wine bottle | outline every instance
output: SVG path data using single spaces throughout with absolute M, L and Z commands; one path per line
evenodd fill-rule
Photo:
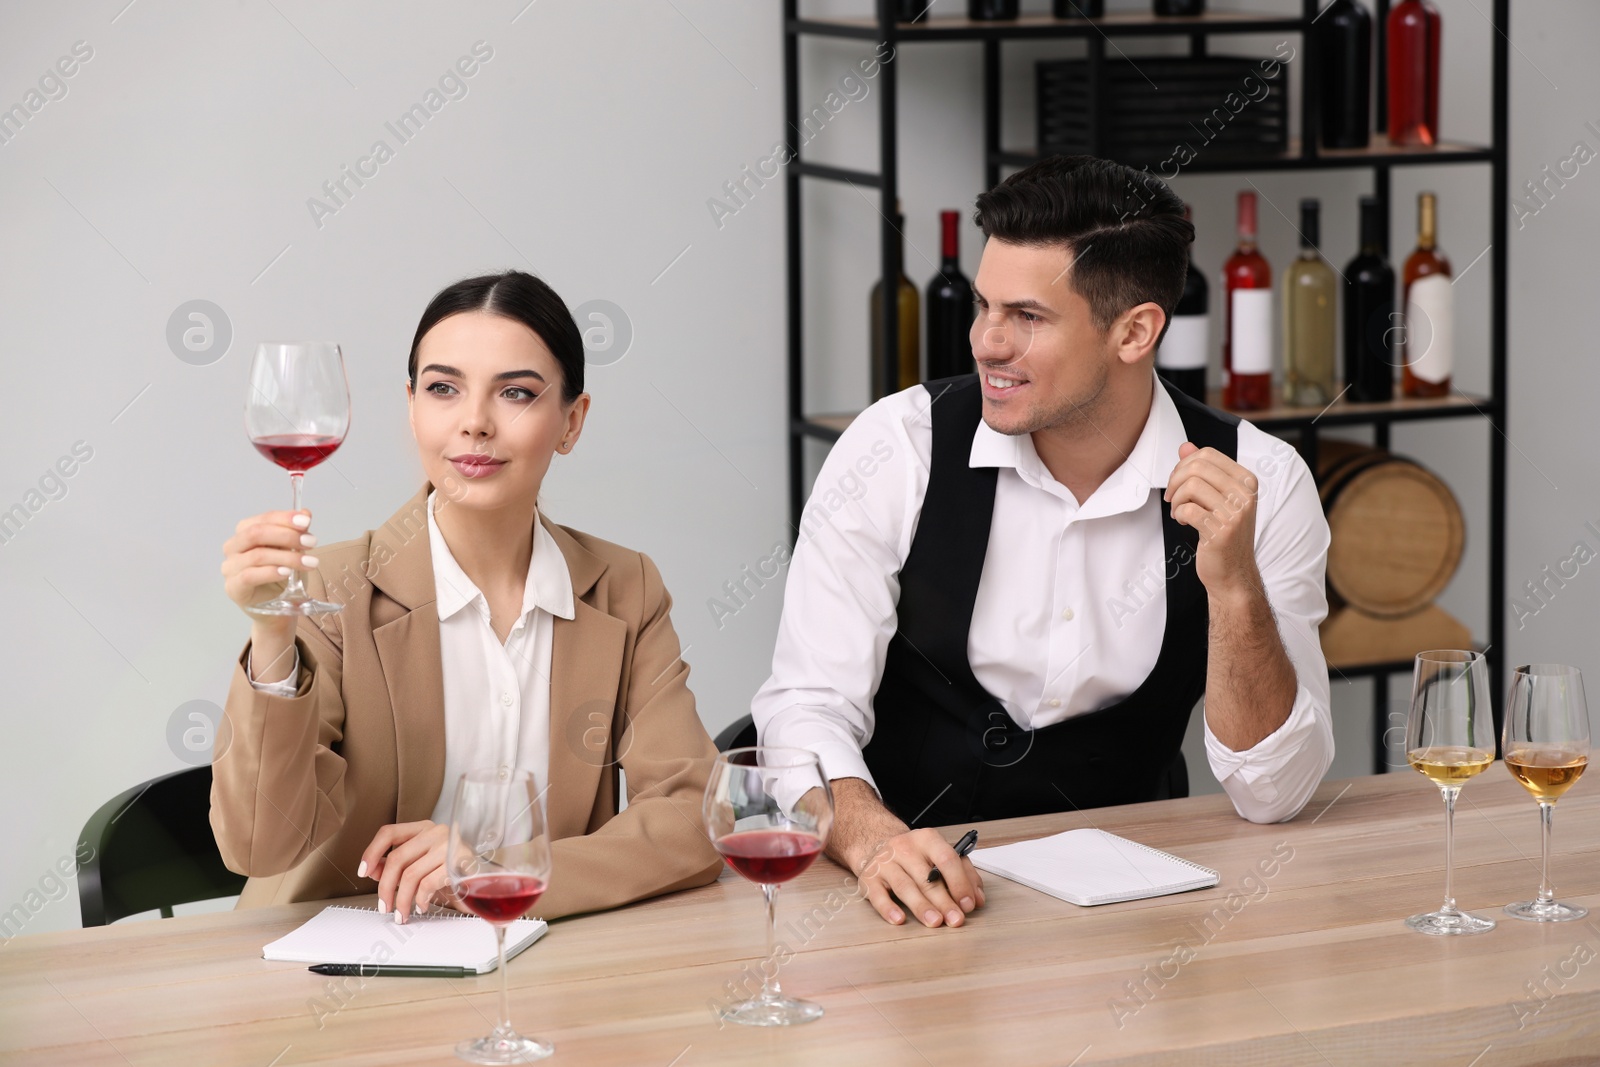
M 1061 19 L 1084 18 L 1098 18 L 1104 15 L 1104 0 L 1053 0 L 1052 11 L 1055 18 Z
M 976 309 L 971 284 L 959 268 L 959 211 L 941 211 L 942 246 L 940 270 L 929 283 L 926 291 L 927 355 L 928 379 L 933 380 L 972 372 L 974 364 L 970 333 Z
M 1332 0 L 1312 24 L 1313 46 L 1317 49 L 1321 106 L 1321 144 L 1328 148 L 1365 148 L 1370 138 L 1371 18 L 1363 7 L 1354 0 Z
M 1347 400 L 1365 402 L 1387 402 L 1393 399 L 1394 366 L 1398 363 L 1394 352 L 1395 274 L 1384 256 L 1384 220 L 1380 203 L 1375 197 L 1360 198 L 1360 251 L 1345 268 L 1345 294 L 1343 324 L 1344 369 Z
M 1246 191 L 1238 193 L 1238 246 L 1224 266 L 1223 274 L 1226 314 L 1223 336 L 1224 406 L 1238 410 L 1261 410 L 1271 405 L 1272 334 L 1271 267 L 1257 249 L 1257 205 L 1255 192 Z
M 980 21 L 1016 20 L 1019 14 L 1019 0 L 968 0 L 968 14 L 970 19 Z
M 1320 203 L 1315 199 L 1303 199 L 1300 204 L 1300 255 L 1286 271 L 1283 284 L 1285 373 L 1283 387 L 1285 404 L 1323 406 L 1331 402 L 1337 392 L 1333 386 L 1336 342 L 1337 276 L 1318 251 L 1320 240 Z
M 895 17 L 898 22 L 906 23 L 925 22 L 933 0 L 896 0 L 895 9 Z
M 1154 0 L 1154 15 L 1165 17 L 1188 16 L 1199 16 L 1205 12 L 1205 0 Z
M 1406 260 L 1403 271 L 1404 327 L 1402 349 L 1402 392 L 1406 397 L 1441 397 L 1449 394 L 1453 367 L 1453 284 L 1450 262 L 1436 246 L 1436 197 L 1431 191 L 1419 194 L 1419 230 L 1417 247 Z
M 1438 135 L 1441 19 L 1437 11 L 1427 0 L 1402 0 L 1389 14 L 1387 23 L 1388 117 L 1388 140 L 1396 146 L 1436 145 Z
M 1156 355 L 1156 366 L 1159 373 L 1181 391 L 1202 403 L 1207 403 L 1206 384 L 1209 343 L 1209 294 L 1206 280 L 1190 255 L 1183 289 Z M 1192 219 L 1190 207 L 1186 203 L 1184 216 L 1186 220 Z
M 898 346 L 897 361 L 899 390 L 909 388 L 920 382 L 919 301 L 917 290 L 904 272 L 904 234 L 905 220 L 897 200 L 895 222 L 901 247 L 897 300 Z M 882 305 L 882 278 L 873 285 L 870 298 L 871 336 L 871 378 L 874 398 L 883 397 Z

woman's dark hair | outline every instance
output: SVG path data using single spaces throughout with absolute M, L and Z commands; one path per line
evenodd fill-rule
M 538 336 L 552 354 L 561 368 L 563 401 L 570 403 L 584 391 L 585 355 L 581 333 L 567 306 L 547 284 L 533 275 L 515 269 L 501 273 L 465 279 L 442 289 L 430 302 L 423 313 L 412 342 L 408 364 L 408 379 L 414 391 L 417 377 L 417 350 L 421 340 L 432 327 L 449 316 L 465 312 L 484 312 L 509 318 L 524 324 Z
M 975 220 L 985 236 L 1024 246 L 1062 245 L 1073 260 L 1067 284 L 1088 302 L 1092 320 L 1099 331 L 1107 330 L 1120 314 L 1144 302 L 1156 302 L 1170 319 L 1183 288 L 1195 229 L 1184 217 L 1184 203 L 1164 182 L 1147 172 L 1088 155 L 1047 157 L 1016 173 L 977 198 Z

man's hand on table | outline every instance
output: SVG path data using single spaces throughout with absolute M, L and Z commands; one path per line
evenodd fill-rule
M 896 925 L 906 921 L 900 904 L 927 927 L 961 926 L 969 913 L 985 903 L 981 877 L 968 859 L 957 855 L 953 847 L 934 829 L 911 830 L 884 806 L 870 785 L 860 778 L 832 779 L 836 815 L 826 854 L 856 875 L 866 898 L 884 919 Z M 926 876 L 937 867 L 942 879 L 929 884 Z

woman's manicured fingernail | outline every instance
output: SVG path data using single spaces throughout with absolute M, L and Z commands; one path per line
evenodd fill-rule
M 318 566 L 319 562 L 318 558 L 312 555 L 303 555 L 301 560 L 302 565 L 307 568 L 314 568 Z
M 892 923 L 898 924 L 903 921 L 903 915 L 899 911 L 895 910 L 890 912 L 889 918 Z
M 286 577 L 292 574 L 292 569 L 285 566 L 279 566 L 277 569 L 280 576 Z
M 419 901 L 414 904 L 414 911 L 416 915 L 421 915 L 425 914 L 425 909 L 422 903 Z
M 960 906 L 965 911 L 969 911 L 973 910 L 974 904 L 973 898 L 969 897 L 963 897 L 960 902 Z
M 299 528 L 304 529 L 308 527 L 310 523 L 310 516 L 302 513 L 292 517 L 292 523 Z
M 395 921 L 399 924 L 405 924 L 406 920 L 406 914 L 397 908 L 395 915 Z
M 960 925 L 962 918 L 962 912 L 954 909 L 946 914 L 946 919 L 949 925 L 953 926 Z
M 308 534 L 301 534 L 300 541 L 302 546 L 308 548 L 315 546 L 317 542 L 317 536 Z
M 924 913 L 924 920 L 927 925 L 932 926 L 937 924 L 940 920 L 940 916 L 938 912 L 931 909 Z
M 381 914 L 387 914 L 387 906 L 384 900 L 380 898 L 377 905 L 378 911 Z
M 367 872 L 367 865 L 365 860 L 362 860 L 358 867 L 358 877 L 365 877 Z

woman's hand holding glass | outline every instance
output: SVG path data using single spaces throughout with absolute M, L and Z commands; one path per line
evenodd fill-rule
M 311 553 L 318 539 L 309 532 L 311 517 L 308 511 L 277 510 L 247 517 L 238 523 L 232 536 L 224 542 L 222 570 L 227 596 L 246 612 L 255 605 L 281 596 L 292 573 L 317 567 L 319 560 Z M 287 654 L 295 631 L 295 617 L 252 614 L 252 680 L 263 682 L 286 681 L 294 662 Z

